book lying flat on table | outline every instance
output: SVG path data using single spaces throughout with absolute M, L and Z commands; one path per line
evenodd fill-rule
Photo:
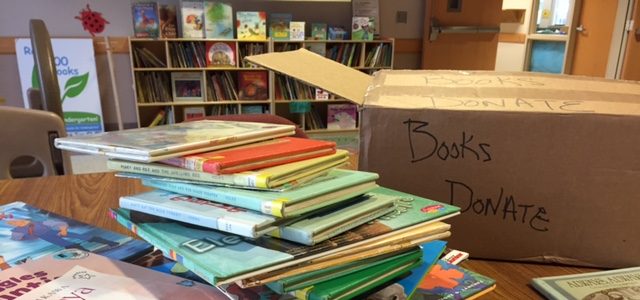
M 627 268 L 568 275 L 534 278 L 532 284 L 534 288 L 548 299 L 565 299 L 569 300 L 588 299 L 640 299 L 640 267 L 633 267 Z
M 237 146 L 279 137 L 292 135 L 296 132 L 294 125 L 286 125 L 262 123 L 209 120 L 196 121 L 151 127 L 108 132 L 98 134 L 79 136 L 56 138 L 54 143 L 57 148 L 71 151 L 94 154 L 103 154 L 113 158 L 145 162 L 150 162 L 179 156 Z
M 426 276 L 422 280 L 413 294 L 412 299 L 420 300 L 435 299 L 450 299 L 451 295 L 455 295 L 456 299 L 474 299 L 489 292 L 495 288 L 495 280 L 459 266 L 447 263 L 446 261 L 438 260 L 436 265 L 434 265 Z
M 33 299 L 183 299 L 229 299 L 226 295 L 216 287 L 199 283 L 108 258 L 77 249 L 65 249 L 34 261 L 28 262 L 2 272 L 4 280 L 0 292 L 0 299 L 12 299 L 23 296 Z
M 318 177 L 304 184 L 282 192 L 262 191 L 247 190 L 230 188 L 146 179 L 141 180 L 143 185 L 187 195 L 257 211 L 278 217 L 289 217 L 299 215 L 346 200 L 365 193 L 376 187 L 375 181 L 379 175 L 375 173 L 337 169 L 333 169 L 326 175 Z
M 219 175 L 203 172 L 184 169 L 157 163 L 143 163 L 118 160 L 108 160 L 106 165 L 109 169 L 122 172 L 117 176 L 137 178 L 141 179 L 145 178 L 163 181 L 216 185 L 236 188 L 269 190 L 276 191 L 283 191 L 307 182 L 319 176 L 326 174 L 329 170 L 342 165 L 348 161 L 348 151 L 339 149 L 333 154 L 258 170 L 229 174 L 223 174 Z
M 22 202 L 15 202 L 0 206 L 0 245 L 0 270 L 8 268 L 30 260 L 34 260 L 66 248 L 74 248 L 96 253 L 118 260 L 131 260 L 152 251 L 154 247 L 147 243 L 118 233 L 109 231 L 41 209 L 34 207 Z
M 160 162 L 170 165 L 186 169 L 216 174 L 229 174 L 269 167 L 286 163 L 298 161 L 335 153 L 335 142 L 291 137 L 285 137 L 216 151 L 195 154 L 167 159 Z

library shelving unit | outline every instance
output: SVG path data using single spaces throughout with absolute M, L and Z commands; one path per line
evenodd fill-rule
M 258 41 L 236 40 L 190 39 L 183 38 L 167 39 L 146 39 L 130 38 L 129 42 L 138 122 L 138 127 L 145 127 L 159 120 L 163 123 L 182 122 L 196 111 L 209 115 L 255 113 L 268 113 L 282 116 L 293 121 L 308 132 L 357 131 L 358 115 L 354 117 L 357 126 L 351 129 L 327 129 L 327 121 L 333 107 L 352 103 L 306 85 L 293 79 L 246 63 L 243 59 L 246 55 L 293 50 L 303 47 L 348 66 L 369 74 L 381 69 L 392 69 L 394 39 L 384 39 L 369 41 L 338 40 L 275 41 L 270 39 Z M 221 65 L 210 63 L 207 58 L 209 50 L 218 42 L 234 53 L 233 61 L 226 61 Z

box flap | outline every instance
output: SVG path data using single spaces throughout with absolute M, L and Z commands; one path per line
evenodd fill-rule
M 298 50 L 283 52 L 276 52 L 245 57 L 245 60 L 273 71 L 293 77 L 308 84 L 325 90 L 338 96 L 349 100 L 361 105 L 363 104 L 365 95 L 372 81 L 372 76 L 334 61 L 302 48 Z

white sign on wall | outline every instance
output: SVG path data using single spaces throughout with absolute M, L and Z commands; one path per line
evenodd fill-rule
M 103 120 L 92 39 L 71 39 L 61 38 L 51 40 L 60 89 L 65 125 L 68 135 L 79 135 L 104 132 Z M 16 53 L 22 91 L 25 107 L 29 108 L 29 102 L 27 96 L 27 89 L 32 87 L 39 88 L 39 79 L 34 67 L 34 59 L 30 39 L 16 39 Z

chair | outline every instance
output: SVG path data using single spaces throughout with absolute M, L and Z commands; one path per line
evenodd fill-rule
M 225 115 L 207 116 L 199 119 L 214 120 L 237 121 L 267 123 L 277 124 L 292 125 L 296 125 L 294 137 L 308 138 L 305 132 L 301 129 L 293 122 L 283 117 L 277 115 L 267 114 L 242 114 L 238 115 Z
M 56 114 L 52 112 L 14 107 L 0 106 L 0 136 L 2 140 L 2 146 L 0 146 L 0 179 L 71 174 L 71 164 L 68 156 L 60 150 L 55 148 L 53 144 L 55 138 L 66 136 L 66 131 L 62 119 Z M 39 164 L 43 165 L 41 173 L 33 174 L 34 167 Z

